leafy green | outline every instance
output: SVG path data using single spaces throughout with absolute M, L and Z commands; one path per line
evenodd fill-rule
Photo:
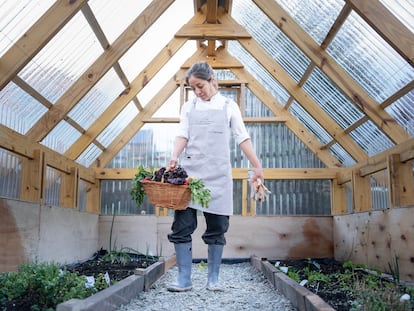
M 131 197 L 136 203 L 138 207 L 141 206 L 144 201 L 145 196 L 145 192 L 143 187 L 140 182 L 146 178 L 152 179 L 154 175 L 154 168 L 147 169 L 145 168 L 141 165 L 140 166 L 139 164 L 137 173 L 136 173 L 131 182 L 131 188 L 130 193 Z
M 189 187 L 191 192 L 191 196 L 194 203 L 202 206 L 208 208 L 210 200 L 211 200 L 211 192 L 209 189 L 205 188 L 205 185 L 203 181 L 199 179 L 195 178 L 191 178 L 189 183 Z

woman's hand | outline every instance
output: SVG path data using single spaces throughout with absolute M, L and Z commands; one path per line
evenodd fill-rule
M 174 169 L 177 165 L 177 161 L 178 163 L 177 159 L 170 159 L 169 164 L 170 169 Z
M 251 179 L 252 182 L 257 181 L 259 178 L 263 184 L 264 182 L 264 177 L 263 170 L 260 166 L 259 168 L 255 168 L 254 170 L 254 174 Z

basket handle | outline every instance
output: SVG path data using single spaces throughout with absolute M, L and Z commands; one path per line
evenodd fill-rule
M 170 166 L 166 167 L 166 169 L 163 173 L 162 177 L 161 178 L 161 183 L 164 183 L 164 174 L 171 170 L 172 170 Z

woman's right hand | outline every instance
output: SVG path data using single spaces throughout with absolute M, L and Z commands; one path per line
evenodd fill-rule
M 170 159 L 169 164 L 170 169 L 174 169 L 177 165 L 177 162 L 179 162 L 175 159 Z

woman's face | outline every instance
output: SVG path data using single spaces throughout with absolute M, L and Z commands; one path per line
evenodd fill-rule
M 188 79 L 189 85 L 190 86 L 194 92 L 196 96 L 205 101 L 209 101 L 217 92 L 216 88 L 214 86 L 214 78 L 212 77 L 209 81 L 192 76 Z

